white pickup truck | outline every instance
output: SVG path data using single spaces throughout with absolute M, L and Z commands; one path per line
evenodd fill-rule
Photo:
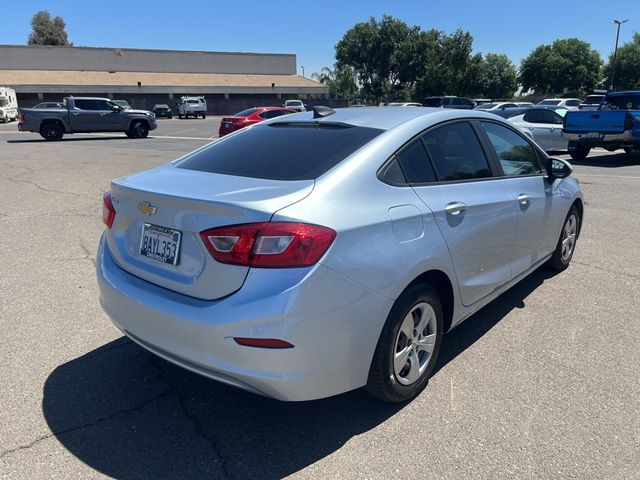
M 178 118 L 188 118 L 189 116 L 206 118 L 207 108 L 207 103 L 204 96 L 191 97 L 189 96 L 183 96 L 178 103 Z

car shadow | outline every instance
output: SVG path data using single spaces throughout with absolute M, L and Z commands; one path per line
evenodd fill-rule
M 77 137 L 73 138 L 65 137 L 61 140 L 57 141 L 48 141 L 44 139 L 40 138 L 20 139 L 16 139 L 6 140 L 7 143 L 51 143 L 49 144 L 72 142 L 92 141 L 113 140 L 132 140 L 125 135 L 120 136 L 97 136 Z
M 636 165 L 640 165 L 640 154 L 628 154 L 624 152 L 612 152 L 604 155 L 591 155 L 582 160 L 573 160 L 569 159 L 570 163 L 574 165 L 589 167 L 594 167 L 617 168 Z
M 59 442 L 77 458 L 103 474 L 117 478 L 258 478 L 262 479 L 281 478 L 296 472 L 324 458 L 339 449 L 351 438 L 373 429 L 401 410 L 406 405 L 389 405 L 372 398 L 360 390 L 317 401 L 294 403 L 279 402 L 241 391 L 215 382 L 175 366 L 150 354 L 123 337 L 55 368 L 46 380 L 43 395 L 43 412 L 49 427 Z M 550 276 L 549 272 L 539 269 L 446 336 L 434 375 L 480 338 L 514 308 L 522 308 L 526 297 Z M 429 395 L 429 388 L 421 395 Z

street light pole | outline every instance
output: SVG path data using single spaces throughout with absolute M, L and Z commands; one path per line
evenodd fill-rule
M 303 78 L 305 78 L 305 67 L 301 65 L 302 73 Z
M 613 20 L 613 23 L 617 24 L 617 30 L 615 46 L 614 53 L 611 70 L 610 85 L 609 91 L 614 89 L 614 78 L 616 63 L 617 52 L 618 46 L 620 27 L 623 24 L 629 21 L 628 19 L 622 21 L 618 20 Z

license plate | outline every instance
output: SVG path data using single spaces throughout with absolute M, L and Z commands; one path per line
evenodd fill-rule
M 587 138 L 600 138 L 600 133 L 598 132 L 588 132 L 587 134 Z
M 181 240 L 181 232 L 177 230 L 145 223 L 143 227 L 140 249 L 140 254 L 147 257 L 167 264 L 174 265 L 178 263 Z

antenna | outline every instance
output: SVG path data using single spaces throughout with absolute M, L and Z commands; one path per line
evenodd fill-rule
M 331 109 L 330 107 L 322 106 L 314 106 L 313 109 L 313 113 L 314 113 L 313 117 L 314 119 L 326 117 L 335 113 L 335 110 Z

